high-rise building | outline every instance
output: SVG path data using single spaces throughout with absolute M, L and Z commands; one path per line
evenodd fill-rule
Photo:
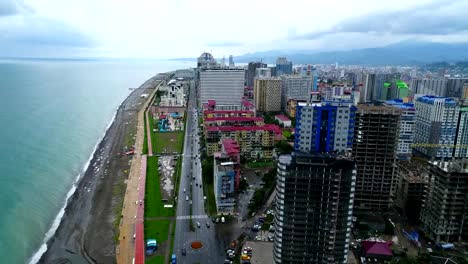
M 271 68 L 258 68 L 256 69 L 255 78 L 266 77 L 272 77 L 271 70 Z
M 464 105 L 462 105 L 459 109 L 459 115 L 457 129 L 454 150 L 454 157 L 459 158 L 468 158 L 468 106 Z
M 197 60 L 197 68 L 206 68 L 217 67 L 217 63 L 212 54 L 211 54 L 207 52 L 202 53 L 200 56 Z
M 437 96 L 446 96 L 447 92 L 447 80 L 445 79 L 425 79 L 415 78 L 417 79 L 412 79 L 410 83 L 410 89 L 412 94 L 430 95 Z
M 246 78 L 246 86 L 251 87 L 255 86 L 254 85 L 254 79 L 256 75 L 256 69 L 259 68 L 266 68 L 267 66 L 268 65 L 262 62 L 249 62 L 245 75 L 246 75 L 245 80 Z
M 416 114 L 416 121 L 414 143 L 414 149 L 425 156 L 432 158 L 449 158 L 453 156 L 454 152 L 454 145 L 457 133 L 457 128 L 459 116 L 459 107 L 457 102 L 452 98 L 432 96 L 422 96 L 417 98 L 415 102 Z
M 273 257 L 275 263 L 291 263 L 295 264 L 310 263 L 347 263 L 347 259 L 352 221 L 353 198 L 356 173 L 354 161 L 350 157 L 316 153 L 314 154 L 294 152 L 290 155 L 280 155 L 278 163 L 277 174 L 275 216 L 275 232 Z
M 401 78 L 399 73 L 392 74 L 374 73 L 368 73 L 365 79 L 363 90 L 361 97 L 361 103 L 377 101 L 383 101 L 391 99 L 396 95 L 400 96 L 400 91 L 397 81 Z M 406 89 L 402 89 L 401 95 L 408 95 L 408 88 L 406 85 Z M 400 81 L 399 83 L 401 88 L 405 88 Z
M 233 55 L 230 55 L 229 58 L 229 67 L 234 67 L 235 65 L 233 57 Z
M 277 76 L 292 74 L 292 62 L 287 60 L 287 58 L 285 57 L 278 57 L 278 58 L 276 61 L 276 72 Z
M 412 147 L 414 140 L 414 135 L 416 119 L 416 110 L 413 104 L 407 103 L 403 103 L 403 100 L 399 99 L 391 100 L 385 102 L 386 105 L 394 107 L 402 111 L 400 120 L 398 141 L 397 156 L 398 160 L 409 160 L 412 155 Z
M 353 146 L 352 152 L 357 164 L 356 196 L 355 197 L 355 209 L 362 210 L 385 210 L 389 208 L 392 203 L 397 185 L 395 172 L 396 164 L 396 155 L 398 143 L 399 129 L 401 110 L 387 106 L 380 106 L 358 105 L 356 113 Z
M 254 86 L 254 99 L 256 110 L 262 112 L 281 112 L 281 94 L 282 82 L 280 78 L 272 77 L 268 78 L 256 78 Z
M 282 76 L 282 83 L 283 81 L 282 90 L 281 103 L 283 111 L 286 108 L 287 101 L 291 99 L 300 100 L 308 100 L 313 89 L 313 76 L 308 76 L 291 75 L 287 76 Z
M 245 72 L 243 68 L 211 68 L 207 69 L 201 69 L 200 73 L 199 94 L 199 101 L 200 105 L 208 103 L 208 100 L 215 100 L 217 105 L 228 105 L 241 106 L 242 99 L 244 92 Z
M 353 144 L 354 129 L 355 123 L 355 114 L 356 108 L 351 101 L 324 101 L 320 102 L 309 102 L 305 105 L 298 105 L 296 115 L 295 141 L 294 148 L 296 151 L 307 152 L 322 152 L 345 151 L 351 148 Z
M 447 94 L 444 96 L 451 97 L 455 97 L 459 98 L 462 97 L 463 93 L 463 88 L 466 82 L 467 84 L 468 82 L 468 78 L 448 78 L 447 81 Z
M 468 186 L 468 164 L 463 160 L 455 161 L 438 161 L 430 162 L 430 166 L 429 175 L 430 179 L 426 198 L 421 211 L 420 219 L 423 224 L 423 228 L 427 235 L 428 235 L 438 243 L 442 241 L 450 242 L 468 239 L 468 225 L 466 221 L 468 217 L 468 206 L 467 202 Z

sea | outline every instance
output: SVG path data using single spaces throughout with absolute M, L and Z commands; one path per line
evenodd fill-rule
M 118 107 L 131 92 L 130 88 L 136 88 L 157 73 L 194 67 L 195 62 L 155 60 L 79 60 L 9 59 L 0 61 L 0 249 L 1 263 L 36 263 L 46 248 L 45 243 L 54 233 L 60 222 L 66 201 L 72 194 L 76 183 L 88 165 L 93 151 L 104 135 L 111 122 Z

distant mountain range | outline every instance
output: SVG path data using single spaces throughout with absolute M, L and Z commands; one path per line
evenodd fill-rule
M 235 62 L 244 62 L 257 61 L 261 60 L 266 63 L 274 64 L 278 56 L 285 56 L 295 64 L 329 64 L 337 62 L 340 64 L 377 66 L 382 65 L 422 65 L 435 62 L 451 62 L 468 60 L 468 43 L 461 43 L 453 44 L 426 42 L 419 42 L 407 41 L 382 47 L 361 49 L 345 51 L 337 51 L 323 52 L 309 51 L 275 50 L 263 52 L 250 53 L 240 56 L 234 56 Z
M 310 52 L 272 51 L 257 53 L 247 54 L 235 57 L 235 62 L 248 62 L 262 59 L 264 62 L 274 64 L 278 56 L 285 56 L 295 64 L 329 64 L 337 62 L 340 64 L 345 64 L 368 65 L 372 66 L 381 65 L 421 65 L 436 62 L 451 62 L 468 60 L 468 43 L 452 44 L 425 42 L 403 42 L 382 47 L 361 49 L 346 51 L 322 52 Z

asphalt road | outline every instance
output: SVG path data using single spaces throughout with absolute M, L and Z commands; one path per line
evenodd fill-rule
M 201 166 L 199 153 L 200 143 L 198 135 L 199 130 L 198 125 L 198 115 L 196 107 L 196 93 L 194 85 L 190 86 L 190 97 L 188 102 L 187 121 L 183 154 L 182 171 L 178 196 L 176 233 L 174 239 L 174 250 L 177 255 L 177 263 L 188 264 L 198 263 L 205 264 L 220 264 L 224 263 L 225 257 L 224 241 L 216 235 L 215 226 L 205 213 L 203 189 L 200 185 L 202 183 Z M 203 245 L 202 249 L 195 250 L 191 248 L 192 241 L 200 241 Z M 189 223 L 190 221 L 190 207 L 192 207 L 192 217 L 195 228 L 194 232 L 190 231 Z M 184 247 L 186 251 L 186 256 L 181 255 Z M 201 224 L 197 228 L 197 222 Z M 188 195 L 189 201 L 185 200 Z M 206 224 L 209 223 L 209 228 Z

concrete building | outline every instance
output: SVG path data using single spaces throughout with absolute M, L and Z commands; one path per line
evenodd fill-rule
M 397 164 L 398 178 L 398 186 L 396 198 L 396 203 L 405 213 L 407 218 L 414 223 L 419 223 L 421 209 L 423 204 L 425 203 L 427 190 L 429 181 L 428 165 L 426 162 L 410 161 L 402 161 Z
M 461 106 L 459 109 L 459 114 L 457 130 L 454 149 L 454 157 L 459 158 L 468 158 L 468 107 L 466 106 Z
M 312 154 L 293 152 L 292 155 L 281 155 L 278 162 L 276 192 L 274 249 L 273 253 L 274 263 L 290 263 L 294 264 L 311 263 L 347 263 L 347 259 L 352 221 L 354 187 L 356 176 L 355 164 L 351 157 L 343 156 L 332 156 L 328 153 L 322 154 L 318 153 Z
M 229 58 L 229 67 L 235 67 L 234 58 L 233 60 L 233 55 L 230 55 Z
M 456 161 L 438 161 L 430 162 L 430 168 L 429 173 L 430 181 L 426 199 L 421 211 L 421 219 L 424 231 L 434 240 L 438 243 L 442 241 L 449 242 L 464 240 L 468 239 L 468 224 L 466 220 L 468 217 L 468 165 L 465 161 L 460 160 Z
M 401 110 L 387 106 L 380 106 L 358 105 L 356 113 L 354 133 L 354 139 L 352 152 L 357 164 L 357 174 L 355 204 L 355 209 L 360 210 L 386 210 L 391 206 L 397 185 L 396 170 L 396 155 L 398 143 L 399 129 Z
M 280 115 L 275 115 L 275 120 L 278 121 L 279 124 L 286 128 L 291 127 L 291 120 L 286 116 L 282 114 L 278 114 Z
M 264 77 L 265 78 L 256 78 L 254 86 L 254 103 L 257 111 L 264 112 L 281 112 L 281 97 L 282 81 L 280 78 L 272 77 L 268 78 Z
M 267 78 L 272 77 L 271 68 L 257 68 L 256 70 L 255 77 L 257 78 L 261 78 L 265 77 Z
M 455 97 L 459 98 L 463 96 L 463 88 L 466 82 L 467 84 L 468 82 L 468 78 L 448 78 L 447 81 L 447 94 L 444 96 L 451 97 Z
M 262 62 L 249 62 L 247 69 L 245 73 L 246 77 L 245 76 L 246 82 L 246 86 L 251 87 L 255 86 L 254 85 L 254 80 L 256 73 L 256 69 L 259 68 L 266 68 L 267 66 L 268 65 Z
M 262 126 L 218 126 L 208 127 L 205 132 L 206 141 L 207 155 L 210 156 L 217 152 L 219 152 L 221 147 L 221 141 L 225 139 L 232 139 L 236 141 L 240 148 L 240 155 L 248 159 L 271 159 L 273 156 L 273 151 L 277 137 L 281 137 L 281 128 L 276 125 L 267 124 Z
M 401 75 L 397 73 L 393 74 L 375 73 L 367 73 L 364 84 L 362 90 L 360 100 L 361 98 L 361 103 L 371 102 L 378 101 L 383 101 L 393 99 L 396 93 L 398 93 L 397 82 L 400 78 Z M 392 89 L 394 90 L 392 93 Z
M 203 113 L 203 118 L 205 119 L 209 118 L 224 117 L 255 117 L 255 113 L 254 111 L 244 110 L 204 110 Z
M 342 152 L 351 148 L 353 144 L 353 140 L 355 121 L 355 116 L 356 108 L 351 101 L 324 101 L 320 102 L 310 102 L 305 105 L 301 105 L 297 106 L 295 135 L 294 150 L 304 152 L 331 152 L 335 151 Z
M 226 139 L 222 141 L 221 147 L 221 151 L 214 153 L 214 191 L 217 209 L 217 213 L 233 213 L 235 205 L 235 191 L 239 188 L 240 174 L 240 151 L 239 147 L 235 141 L 230 139 Z
M 431 95 L 436 96 L 446 96 L 447 92 L 447 80 L 445 79 L 427 79 L 415 78 L 417 79 L 412 79 L 410 83 L 410 88 L 411 94 Z
M 459 107 L 457 102 L 451 98 L 431 96 L 423 96 L 416 99 L 415 103 L 416 113 L 416 121 L 414 143 L 414 149 L 424 156 L 431 158 L 449 158 L 453 157 L 454 151 L 454 144 L 456 139 L 459 114 Z
M 264 124 L 264 119 L 261 117 L 213 117 L 209 118 L 204 118 L 203 123 L 205 130 L 210 127 L 225 126 L 263 126 Z
M 414 135 L 416 120 L 416 110 L 413 104 L 407 103 L 403 103 L 403 100 L 399 99 L 385 101 L 385 105 L 391 106 L 401 110 L 402 111 L 400 120 L 398 141 L 397 156 L 398 160 L 410 160 L 412 155 L 412 147 L 414 140 Z
M 203 52 L 197 60 L 197 68 L 208 68 L 217 67 L 218 65 L 212 54 L 211 54 L 207 52 Z
M 310 95 L 313 90 L 313 80 L 312 76 L 307 76 L 291 75 L 289 76 L 282 76 L 282 86 L 281 101 L 282 109 L 286 109 L 287 102 L 291 99 L 298 100 L 302 100 L 307 101 L 310 97 Z
M 292 62 L 287 60 L 287 58 L 285 57 L 278 57 L 278 59 L 276 61 L 276 74 L 277 76 L 286 75 L 292 74 Z
M 210 100 L 215 100 L 218 106 L 229 105 L 239 107 L 241 106 L 242 99 L 244 91 L 245 73 L 243 68 L 211 68 L 209 69 L 201 69 L 200 73 L 199 94 L 199 103 L 202 104 L 206 103 Z

